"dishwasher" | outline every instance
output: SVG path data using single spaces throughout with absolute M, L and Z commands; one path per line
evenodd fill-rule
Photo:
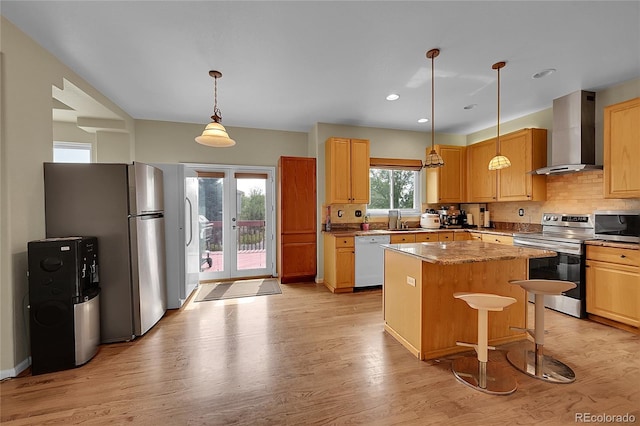
M 390 235 L 378 235 L 376 236 L 355 236 L 355 288 L 360 287 L 379 286 L 383 284 L 384 278 L 384 250 L 380 244 L 390 244 Z

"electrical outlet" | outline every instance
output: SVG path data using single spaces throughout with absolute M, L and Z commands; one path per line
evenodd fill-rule
M 521 207 L 518 211 L 518 215 L 521 217 L 524 216 L 525 212 L 526 211 L 522 208 Z
M 361 217 L 362 215 L 362 211 L 360 210 L 355 210 L 355 216 L 357 217 Z
M 343 211 L 342 210 L 338 210 L 337 214 L 339 218 L 340 216 L 340 219 L 343 215 Z
M 414 277 L 408 276 L 407 277 L 407 284 L 408 284 L 414 287 L 416 286 L 416 281 Z

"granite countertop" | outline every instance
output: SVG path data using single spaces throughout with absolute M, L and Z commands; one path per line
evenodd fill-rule
M 513 231 L 499 230 L 492 228 L 440 228 L 436 229 L 420 228 L 410 228 L 406 229 L 398 230 L 378 229 L 365 231 L 359 230 L 345 230 L 323 231 L 321 232 L 340 237 L 366 236 L 373 235 L 388 235 L 408 233 L 457 232 L 473 232 L 509 236 L 513 236 L 514 232 Z
M 635 250 L 640 250 L 640 244 L 636 243 L 626 242 L 622 242 L 602 240 L 588 240 L 584 242 L 586 245 L 601 246 L 606 247 L 619 248 Z
M 397 244 L 383 244 L 382 246 L 387 250 L 391 250 L 420 258 L 423 261 L 436 264 L 447 265 L 466 263 L 505 260 L 524 258 L 533 258 L 552 257 L 556 255 L 554 251 L 534 249 L 514 246 L 476 241 L 455 241 L 453 242 L 413 243 Z

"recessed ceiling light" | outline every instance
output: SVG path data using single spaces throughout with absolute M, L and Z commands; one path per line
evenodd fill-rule
M 476 104 L 471 104 L 467 105 L 463 107 L 465 110 L 469 110 L 473 109 L 478 105 Z
M 429 119 L 427 118 L 420 118 L 419 120 L 418 118 L 418 123 L 425 123 L 429 121 Z
M 537 79 L 545 77 L 555 72 L 556 70 L 557 69 L 549 68 L 551 69 L 546 69 L 536 73 L 532 75 L 533 80 L 534 79 Z
M 392 93 L 393 94 L 389 94 L 386 98 L 386 100 L 393 101 L 398 100 L 400 96 L 398 94 Z

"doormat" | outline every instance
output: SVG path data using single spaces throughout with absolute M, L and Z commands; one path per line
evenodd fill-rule
M 267 295 L 277 294 L 281 294 L 281 290 L 277 280 L 273 278 L 261 279 L 241 280 L 230 282 L 209 283 L 201 284 L 197 295 L 194 302 L 218 300 Z

